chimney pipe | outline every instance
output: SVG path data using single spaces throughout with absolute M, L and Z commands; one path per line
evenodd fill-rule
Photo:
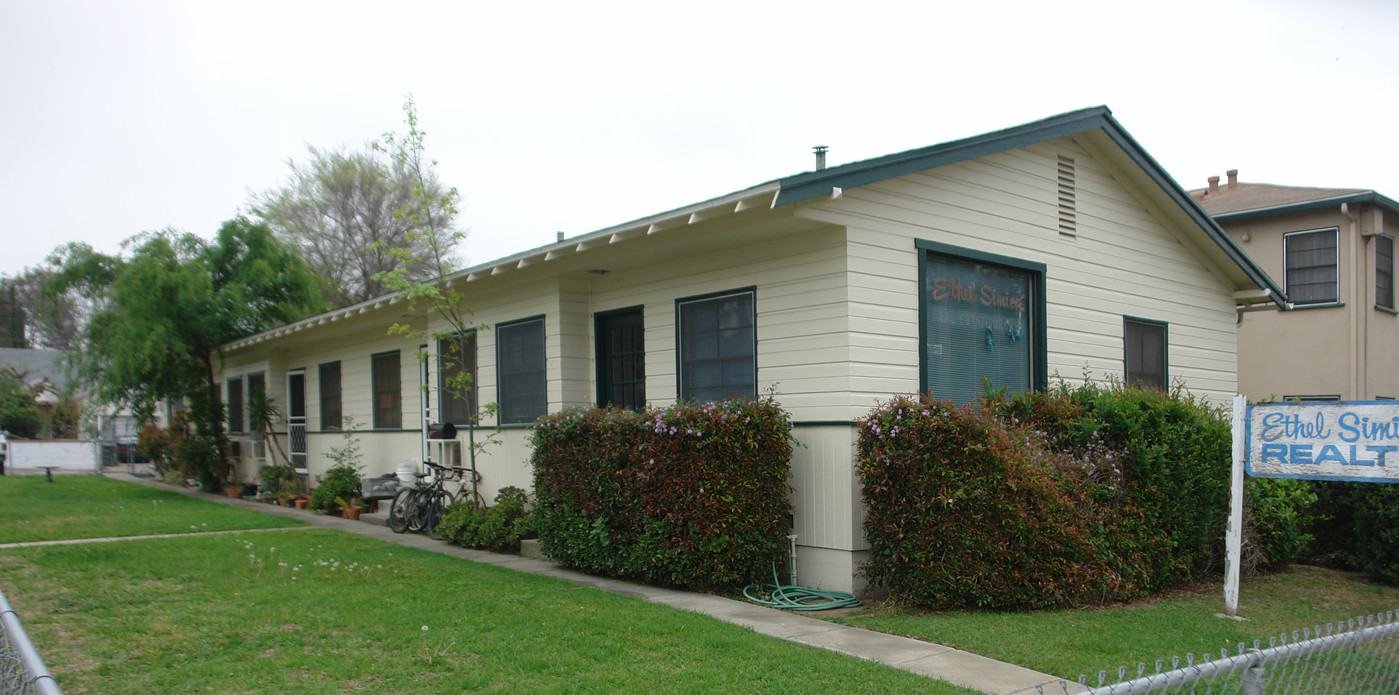
M 557 242 L 562 242 L 565 238 L 565 231 L 557 231 L 556 238 Z
M 1237 190 L 1238 180 L 1238 169 L 1231 169 L 1226 172 L 1227 180 L 1227 188 L 1226 190 L 1231 192 Z
M 818 171 L 826 169 L 826 157 L 828 146 L 814 146 L 813 151 L 815 154 L 815 169 Z
M 1208 194 L 1211 195 L 1217 194 L 1221 191 L 1219 187 L 1220 177 L 1219 176 L 1210 176 L 1208 179 Z

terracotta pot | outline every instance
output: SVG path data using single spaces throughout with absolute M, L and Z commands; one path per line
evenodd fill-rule
M 225 493 L 229 498 L 241 499 L 243 495 L 241 488 L 230 486 L 224 488 Z
M 350 520 L 358 520 L 363 507 L 355 506 L 341 508 L 341 513 L 343 518 Z
M 309 499 L 301 499 L 297 498 L 294 502 L 296 509 L 306 509 L 309 505 Z

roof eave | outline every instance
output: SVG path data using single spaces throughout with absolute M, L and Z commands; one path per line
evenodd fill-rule
M 1219 221 L 1233 221 L 1280 214 L 1286 214 L 1323 208 L 1343 204 L 1374 204 L 1393 212 L 1399 213 L 1399 202 L 1373 191 L 1365 191 L 1358 193 L 1354 193 L 1318 199 L 1216 214 L 1213 218 Z

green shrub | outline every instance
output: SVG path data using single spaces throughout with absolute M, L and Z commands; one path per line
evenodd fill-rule
M 525 490 L 510 485 L 498 493 L 495 506 L 478 508 L 463 502 L 453 503 L 439 525 L 439 531 L 448 541 L 471 548 L 491 550 L 501 552 L 518 552 L 522 540 L 535 537 L 535 519 L 529 510 Z
M 284 496 L 286 491 L 297 483 L 297 475 L 295 469 L 289 465 L 268 465 L 260 469 L 259 476 L 261 483 L 261 489 L 264 493 L 269 492 L 278 496 Z
M 1311 523 L 1310 513 L 1317 497 L 1309 481 L 1289 479 L 1247 478 L 1245 482 L 1245 501 L 1243 530 L 1242 567 L 1245 574 L 1254 574 L 1264 570 L 1279 568 L 1302 558 L 1314 538 L 1309 531 Z
M 337 465 L 328 469 L 320 476 L 319 484 L 312 492 L 309 507 L 314 510 L 325 511 L 335 510 L 339 508 L 335 501 L 336 496 L 348 499 L 359 497 L 362 490 L 362 483 L 360 471 L 353 467 Z
M 1399 584 L 1399 485 L 1349 482 L 1323 482 L 1314 484 L 1318 497 L 1313 528 L 1316 538 L 1312 553 L 1345 568 L 1368 572 L 1391 584 Z
M 1146 592 L 1150 556 L 1163 550 L 1145 526 L 1142 513 L 1125 494 L 1119 456 L 1093 439 L 1079 452 L 1050 450 L 1033 430 L 992 417 L 977 404 L 958 409 L 949 403 L 902 397 L 880 407 L 861 421 L 858 468 L 867 514 L 864 526 L 872 554 L 863 571 L 873 583 L 885 585 L 895 597 L 923 606 L 937 608 L 970 607 L 1001 609 L 1093 604 L 1135 598 Z
M 772 563 L 784 556 L 789 525 L 788 481 L 791 451 L 790 418 L 771 398 L 698 404 L 686 403 L 639 413 L 615 409 L 571 410 L 540 419 L 533 436 L 537 524 L 543 552 L 553 559 L 593 573 L 632 578 L 654 584 L 705 587 L 741 585 L 770 575 Z

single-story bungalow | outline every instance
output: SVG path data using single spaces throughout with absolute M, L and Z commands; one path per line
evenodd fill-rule
M 474 367 L 477 403 L 498 403 L 498 412 L 481 423 L 500 440 L 478 462 L 485 499 L 504 486 L 530 487 L 530 424 L 546 412 L 606 403 L 629 408 L 773 393 L 796 422 L 791 484 L 799 573 L 804 585 L 862 591 L 858 570 L 866 553 L 859 486 L 854 472 L 855 422 L 883 398 L 922 391 L 964 403 L 981 391 L 981 379 L 1016 390 L 1044 388 L 1052 376 L 1112 378 L 1161 386 L 1177 383 L 1222 403 L 1236 392 L 1236 320 L 1242 310 L 1284 300 L 1280 291 L 1101 106 L 953 142 L 790 176 L 461 270 L 453 276 L 481 327 L 465 339 Z M 437 323 L 399 296 L 390 295 L 283 326 L 224 346 L 223 381 L 233 431 L 248 433 L 241 402 L 253 390 L 266 389 L 286 408 L 286 431 L 297 465 L 315 479 L 345 417 L 355 419 L 368 476 L 391 472 L 398 462 L 432 456 L 423 423 L 447 420 L 463 427 L 472 403 L 440 396 L 439 346 L 387 334 L 394 321 L 437 329 Z M 262 443 L 244 440 L 238 448 L 241 476 L 251 480 L 268 450 Z

